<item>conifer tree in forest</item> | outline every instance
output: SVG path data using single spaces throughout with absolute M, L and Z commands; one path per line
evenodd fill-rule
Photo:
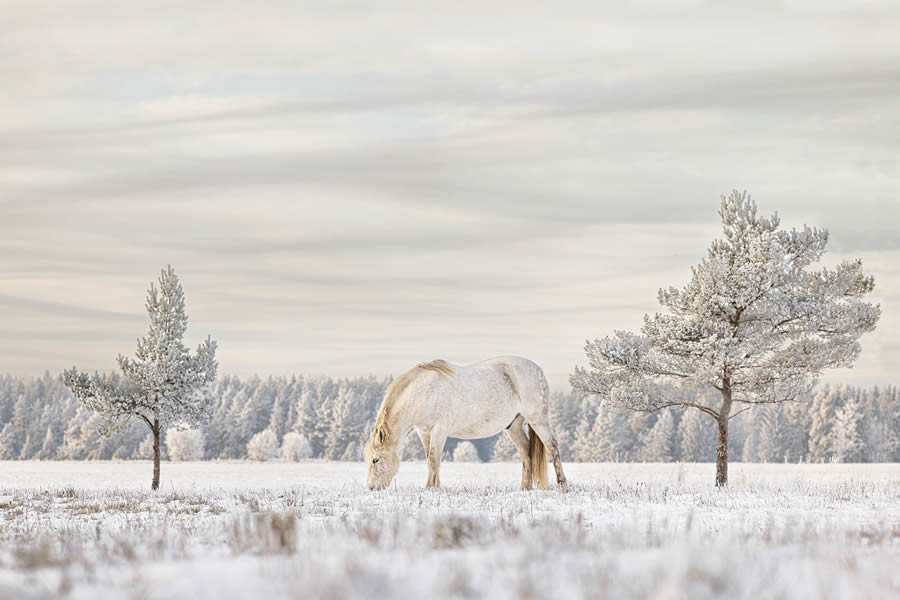
M 838 462 L 846 463 L 857 462 L 862 462 L 865 447 L 863 435 L 863 415 L 861 411 L 861 405 L 855 393 L 835 414 L 833 445 L 834 459 Z
M 676 459 L 676 424 L 671 412 L 667 411 L 662 413 L 648 433 L 640 454 L 641 459 L 646 462 L 670 462 Z

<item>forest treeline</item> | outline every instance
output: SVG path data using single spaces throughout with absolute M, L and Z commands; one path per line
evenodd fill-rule
M 203 429 L 203 459 L 247 459 L 249 442 L 256 434 L 270 430 L 279 446 L 287 433 L 296 432 L 307 438 L 313 459 L 361 461 L 363 447 L 390 379 L 367 377 L 336 379 L 325 377 L 222 377 L 210 391 L 215 400 L 212 418 Z M 900 462 L 900 392 L 897 387 L 877 388 L 823 385 L 802 402 L 758 406 L 733 418 L 728 452 L 733 459 L 752 462 Z M 102 418 L 81 406 L 57 376 L 48 374 L 38 378 L 0 377 L 0 460 L 32 459 L 51 460 L 146 459 L 152 457 L 152 439 L 145 424 L 137 421 L 105 438 L 97 432 Z M 554 392 L 551 413 L 564 461 L 706 462 L 715 460 L 716 427 L 713 420 L 694 408 L 644 413 L 611 408 L 593 396 Z M 514 460 L 516 451 L 504 435 L 474 442 L 481 460 Z M 425 457 L 414 433 L 404 451 L 406 458 Z M 456 441 L 448 441 L 446 453 L 452 455 Z

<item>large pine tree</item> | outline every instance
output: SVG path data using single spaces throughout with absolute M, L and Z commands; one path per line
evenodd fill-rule
M 720 213 L 724 238 L 713 241 L 705 259 L 692 269 L 691 279 L 683 289 L 671 288 L 659 290 L 658 299 L 667 312 L 645 317 L 640 335 L 624 331 L 585 344 L 589 367 L 577 367 L 570 380 L 577 390 L 600 394 L 612 403 L 635 410 L 653 411 L 672 406 L 692 407 L 713 418 L 718 428 L 716 486 L 726 485 L 729 447 L 728 426 L 737 405 L 757 405 L 801 399 L 812 387 L 824 369 L 851 366 L 861 351 L 859 336 L 874 329 L 880 315 L 880 307 L 864 301 L 874 287 L 874 279 L 863 272 L 860 260 L 843 262 L 835 268 L 810 269 L 824 255 L 829 235 L 824 229 L 781 230 L 777 214 L 767 218 L 757 215 L 757 204 L 745 193 L 735 192 L 721 201 Z M 719 400 L 705 403 L 684 399 L 683 390 L 718 391 Z

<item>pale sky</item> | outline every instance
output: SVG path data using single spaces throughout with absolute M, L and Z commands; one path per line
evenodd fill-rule
M 221 374 L 398 374 L 419 361 L 440 357 L 461 363 L 513 352 L 542 363 L 554 387 L 565 390 L 572 367 L 583 362 L 584 340 L 640 326 L 643 313 L 656 310 L 656 289 L 683 285 L 718 231 L 718 196 L 734 188 L 750 190 L 764 214 L 778 210 L 786 226 L 822 225 L 831 231 L 829 262 L 860 256 L 875 279 L 884 314 L 877 332 L 863 338 L 864 353 L 855 369 L 828 378 L 853 383 L 900 383 L 900 81 L 900 9 L 892 2 L 862 2 L 852 11 L 822 3 L 769 2 L 751 10 L 715 2 L 639 2 L 631 7 L 517 2 L 405 3 L 366 9 L 346 3 L 122 2 L 3 0 L 0 8 L 0 371 L 29 376 L 77 365 L 82 369 L 113 370 L 117 353 L 131 354 L 147 323 L 142 304 L 148 285 L 168 262 L 180 273 L 186 293 L 192 345 L 210 333 L 218 342 Z

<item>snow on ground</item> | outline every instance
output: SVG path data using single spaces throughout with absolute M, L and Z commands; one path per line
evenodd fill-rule
M 444 464 L 440 491 L 424 490 L 425 465 L 405 462 L 394 486 L 379 493 L 363 489 L 364 465 L 344 463 L 163 463 L 161 491 L 149 493 L 149 463 L 0 462 L 0 598 L 151 599 L 208 598 L 575 598 L 754 598 L 900 598 L 900 465 L 731 465 L 731 485 L 723 491 L 712 487 L 714 465 L 567 464 L 571 491 L 518 491 L 519 467 L 514 464 Z

